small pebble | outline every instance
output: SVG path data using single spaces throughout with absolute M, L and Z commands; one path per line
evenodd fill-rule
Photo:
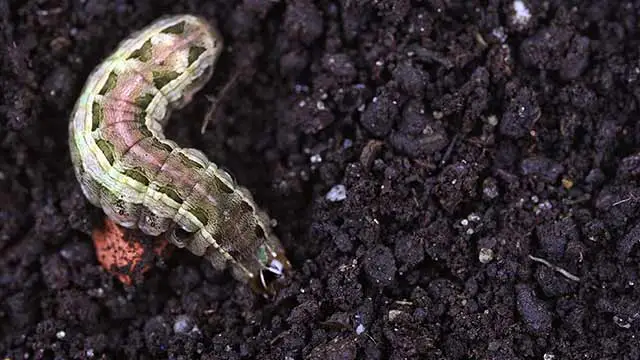
M 519 0 L 517 0 L 513 2 L 513 7 L 515 11 L 515 18 L 513 19 L 515 23 L 522 25 L 526 25 L 529 21 L 531 17 L 531 14 L 529 10 L 523 1 Z
M 396 319 L 398 315 L 402 314 L 402 311 L 398 310 L 390 310 L 388 313 L 388 314 L 389 321 L 393 321 Z
M 187 315 L 180 315 L 176 317 L 176 318 L 173 325 L 173 329 L 175 333 L 182 334 L 190 332 L 193 328 L 194 326 L 194 322 L 192 318 Z
M 66 332 L 61 330 L 56 333 L 56 337 L 60 340 L 64 339 L 66 336 Z
M 356 328 L 356 330 L 355 330 L 357 335 L 360 335 L 365 332 L 365 328 L 363 324 L 359 324 Z
M 479 261 L 484 264 L 486 264 L 493 260 L 494 254 L 492 249 L 488 248 L 481 248 L 479 252 Z
M 496 127 L 494 126 L 498 125 L 499 121 L 498 117 L 496 115 L 492 114 L 487 117 L 487 123 L 490 125 Z
M 322 162 L 322 158 L 321 155 L 317 154 L 315 154 L 310 157 L 311 164 L 312 163 L 320 163 Z
M 343 184 L 339 184 L 334 186 L 333 186 L 330 191 L 326 194 L 326 199 L 331 202 L 337 202 L 345 200 L 347 196 L 346 188 Z

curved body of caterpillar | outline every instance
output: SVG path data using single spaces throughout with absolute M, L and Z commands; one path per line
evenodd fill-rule
M 249 283 L 259 292 L 274 294 L 277 282 L 290 267 L 279 240 L 272 232 L 268 216 L 258 208 L 248 191 L 237 185 L 228 173 L 220 169 L 198 150 L 180 147 L 162 134 L 171 110 L 183 107 L 210 78 L 216 61 L 222 49 L 222 41 L 217 31 L 203 19 L 188 15 L 177 15 L 160 19 L 123 41 L 114 52 L 91 73 L 71 114 L 69 145 L 76 176 L 85 195 L 92 204 L 101 208 L 116 223 L 126 228 L 137 228 L 149 235 L 165 235 L 171 242 L 211 261 L 214 267 L 222 269 L 229 265 L 235 278 Z

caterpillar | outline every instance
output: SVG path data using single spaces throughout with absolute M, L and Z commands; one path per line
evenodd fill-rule
M 91 72 L 71 113 L 69 129 L 69 147 L 75 174 L 83 193 L 90 203 L 102 209 L 109 218 L 124 228 L 140 230 L 149 236 L 165 236 L 171 242 L 209 260 L 214 267 L 221 270 L 230 267 L 233 277 L 248 284 L 256 291 L 266 296 L 275 294 L 291 266 L 279 240 L 271 228 L 270 218 L 258 207 L 247 189 L 238 185 L 230 174 L 209 160 L 202 151 L 182 147 L 164 136 L 163 131 L 172 110 L 183 108 L 210 79 L 223 45 L 221 37 L 217 30 L 204 19 L 190 15 L 175 15 L 159 19 L 122 41 L 111 55 Z

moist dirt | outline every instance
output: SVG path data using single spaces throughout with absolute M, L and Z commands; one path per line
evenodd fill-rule
M 639 241 L 640 237 L 640 122 L 640 1 L 461 1 L 454 0 L 218 1 L 14 1 L 0 0 L 0 357 L 12 359 L 640 359 Z M 181 145 L 201 149 L 213 160 L 230 171 L 278 222 L 276 228 L 295 270 L 289 285 L 273 300 L 266 300 L 197 257 L 178 249 L 145 261 L 152 267 L 127 287 L 99 265 L 90 234 L 105 216 L 85 200 L 75 179 L 67 147 L 69 113 L 89 73 L 125 37 L 164 14 L 194 13 L 218 24 L 226 44 L 213 79 L 186 108 L 173 114 L 167 134 Z M 215 107 L 204 135 L 199 130 L 213 96 Z

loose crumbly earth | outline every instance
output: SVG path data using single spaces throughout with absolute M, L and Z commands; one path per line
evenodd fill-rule
M 494 1 L 434 0 L 238 1 L 162 1 L 0 1 L 0 356 L 11 359 L 171 358 L 188 359 L 640 359 L 639 241 L 640 237 L 640 122 L 640 1 Z M 296 271 L 291 284 L 274 301 L 265 301 L 238 282 L 185 251 L 175 251 L 171 258 L 146 259 L 154 267 L 128 288 L 99 266 L 89 234 L 104 216 L 84 199 L 73 175 L 67 147 L 68 115 L 89 72 L 125 37 L 161 15 L 186 11 L 217 21 L 227 45 L 213 79 L 185 110 L 174 114 L 167 133 L 182 145 L 199 148 L 234 174 L 279 223 L 277 229 Z M 210 104 L 206 95 L 217 96 L 215 112 L 204 136 L 198 131 Z M 347 188 L 344 200 L 332 192 L 333 203 L 325 197 L 336 184 Z M 238 81 L 221 91 L 236 75 Z

